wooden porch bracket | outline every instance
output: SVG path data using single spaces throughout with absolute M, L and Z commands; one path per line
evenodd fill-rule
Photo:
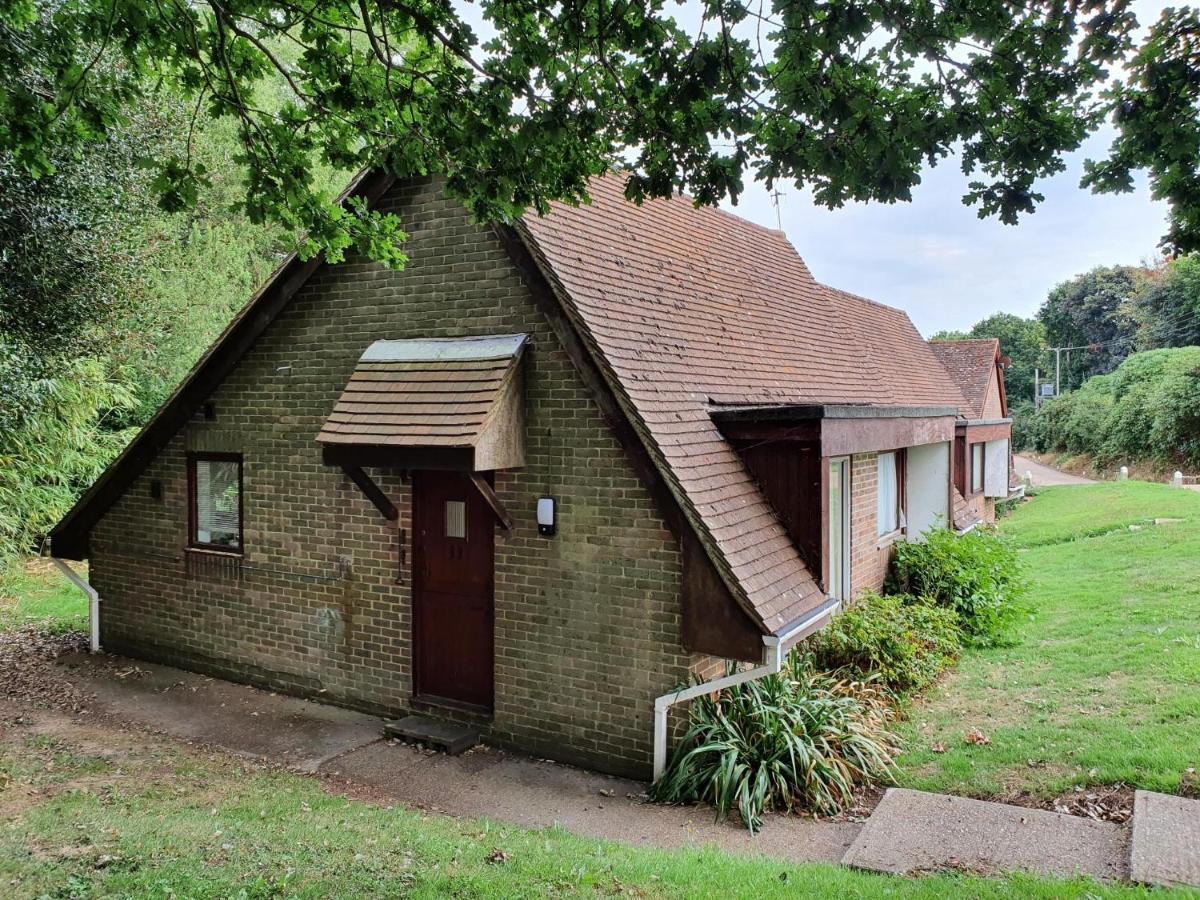
M 482 474 L 473 472 L 468 475 L 495 515 L 498 521 L 507 533 L 511 533 L 514 526 L 514 521 L 495 492 L 492 486 Z
M 361 467 L 349 465 L 341 465 L 343 470 L 387 520 L 396 521 L 399 517 L 399 511 L 382 490 Z

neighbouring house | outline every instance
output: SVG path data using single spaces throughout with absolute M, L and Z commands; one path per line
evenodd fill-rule
M 995 507 L 997 499 L 1006 499 L 1019 483 L 1014 481 L 1011 443 L 1012 421 L 1009 415 L 1004 380 L 1005 359 L 1001 355 L 999 342 L 996 338 L 931 342 L 933 352 L 964 396 L 956 425 L 953 458 L 954 500 L 952 522 L 955 529 L 963 533 L 981 523 L 992 524 L 995 520 Z
M 950 519 L 954 505 L 952 446 L 999 409 L 961 420 L 969 402 L 903 312 L 819 284 L 782 234 L 682 198 L 631 205 L 616 174 L 594 180 L 591 203 L 500 226 L 481 226 L 432 179 L 402 182 L 369 172 L 350 189 L 372 206 L 397 213 L 410 234 L 403 272 L 355 259 L 336 265 L 292 258 L 254 296 L 150 423 L 52 531 L 53 556 L 90 562 L 90 582 L 101 598 L 94 626 L 107 649 L 385 714 L 416 711 L 475 725 L 490 742 L 616 773 L 644 776 L 662 767 L 671 711 L 680 700 L 723 683 L 727 659 L 755 664 L 734 679 L 777 671 L 785 652 L 861 590 L 881 587 L 891 546 Z

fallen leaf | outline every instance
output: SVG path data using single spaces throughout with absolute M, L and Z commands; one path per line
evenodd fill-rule
M 978 746 L 982 746 L 990 744 L 990 739 L 985 733 L 978 729 L 972 729 L 963 737 L 966 743 Z
M 941 754 L 947 752 L 947 747 L 943 742 L 938 742 L 933 744 L 931 748 L 932 752 Z

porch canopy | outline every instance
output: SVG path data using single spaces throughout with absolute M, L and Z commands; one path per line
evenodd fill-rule
M 524 465 L 524 415 L 519 361 L 529 340 L 525 334 L 376 341 L 366 349 L 318 436 L 325 464 L 345 466 L 387 466 L 479 472 Z

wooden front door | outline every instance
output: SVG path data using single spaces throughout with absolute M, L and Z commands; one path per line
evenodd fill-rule
M 419 471 L 413 477 L 413 533 L 414 547 L 413 628 L 415 691 L 419 697 L 448 700 L 490 709 L 493 703 L 493 579 L 494 531 L 493 514 L 475 485 L 463 473 Z

